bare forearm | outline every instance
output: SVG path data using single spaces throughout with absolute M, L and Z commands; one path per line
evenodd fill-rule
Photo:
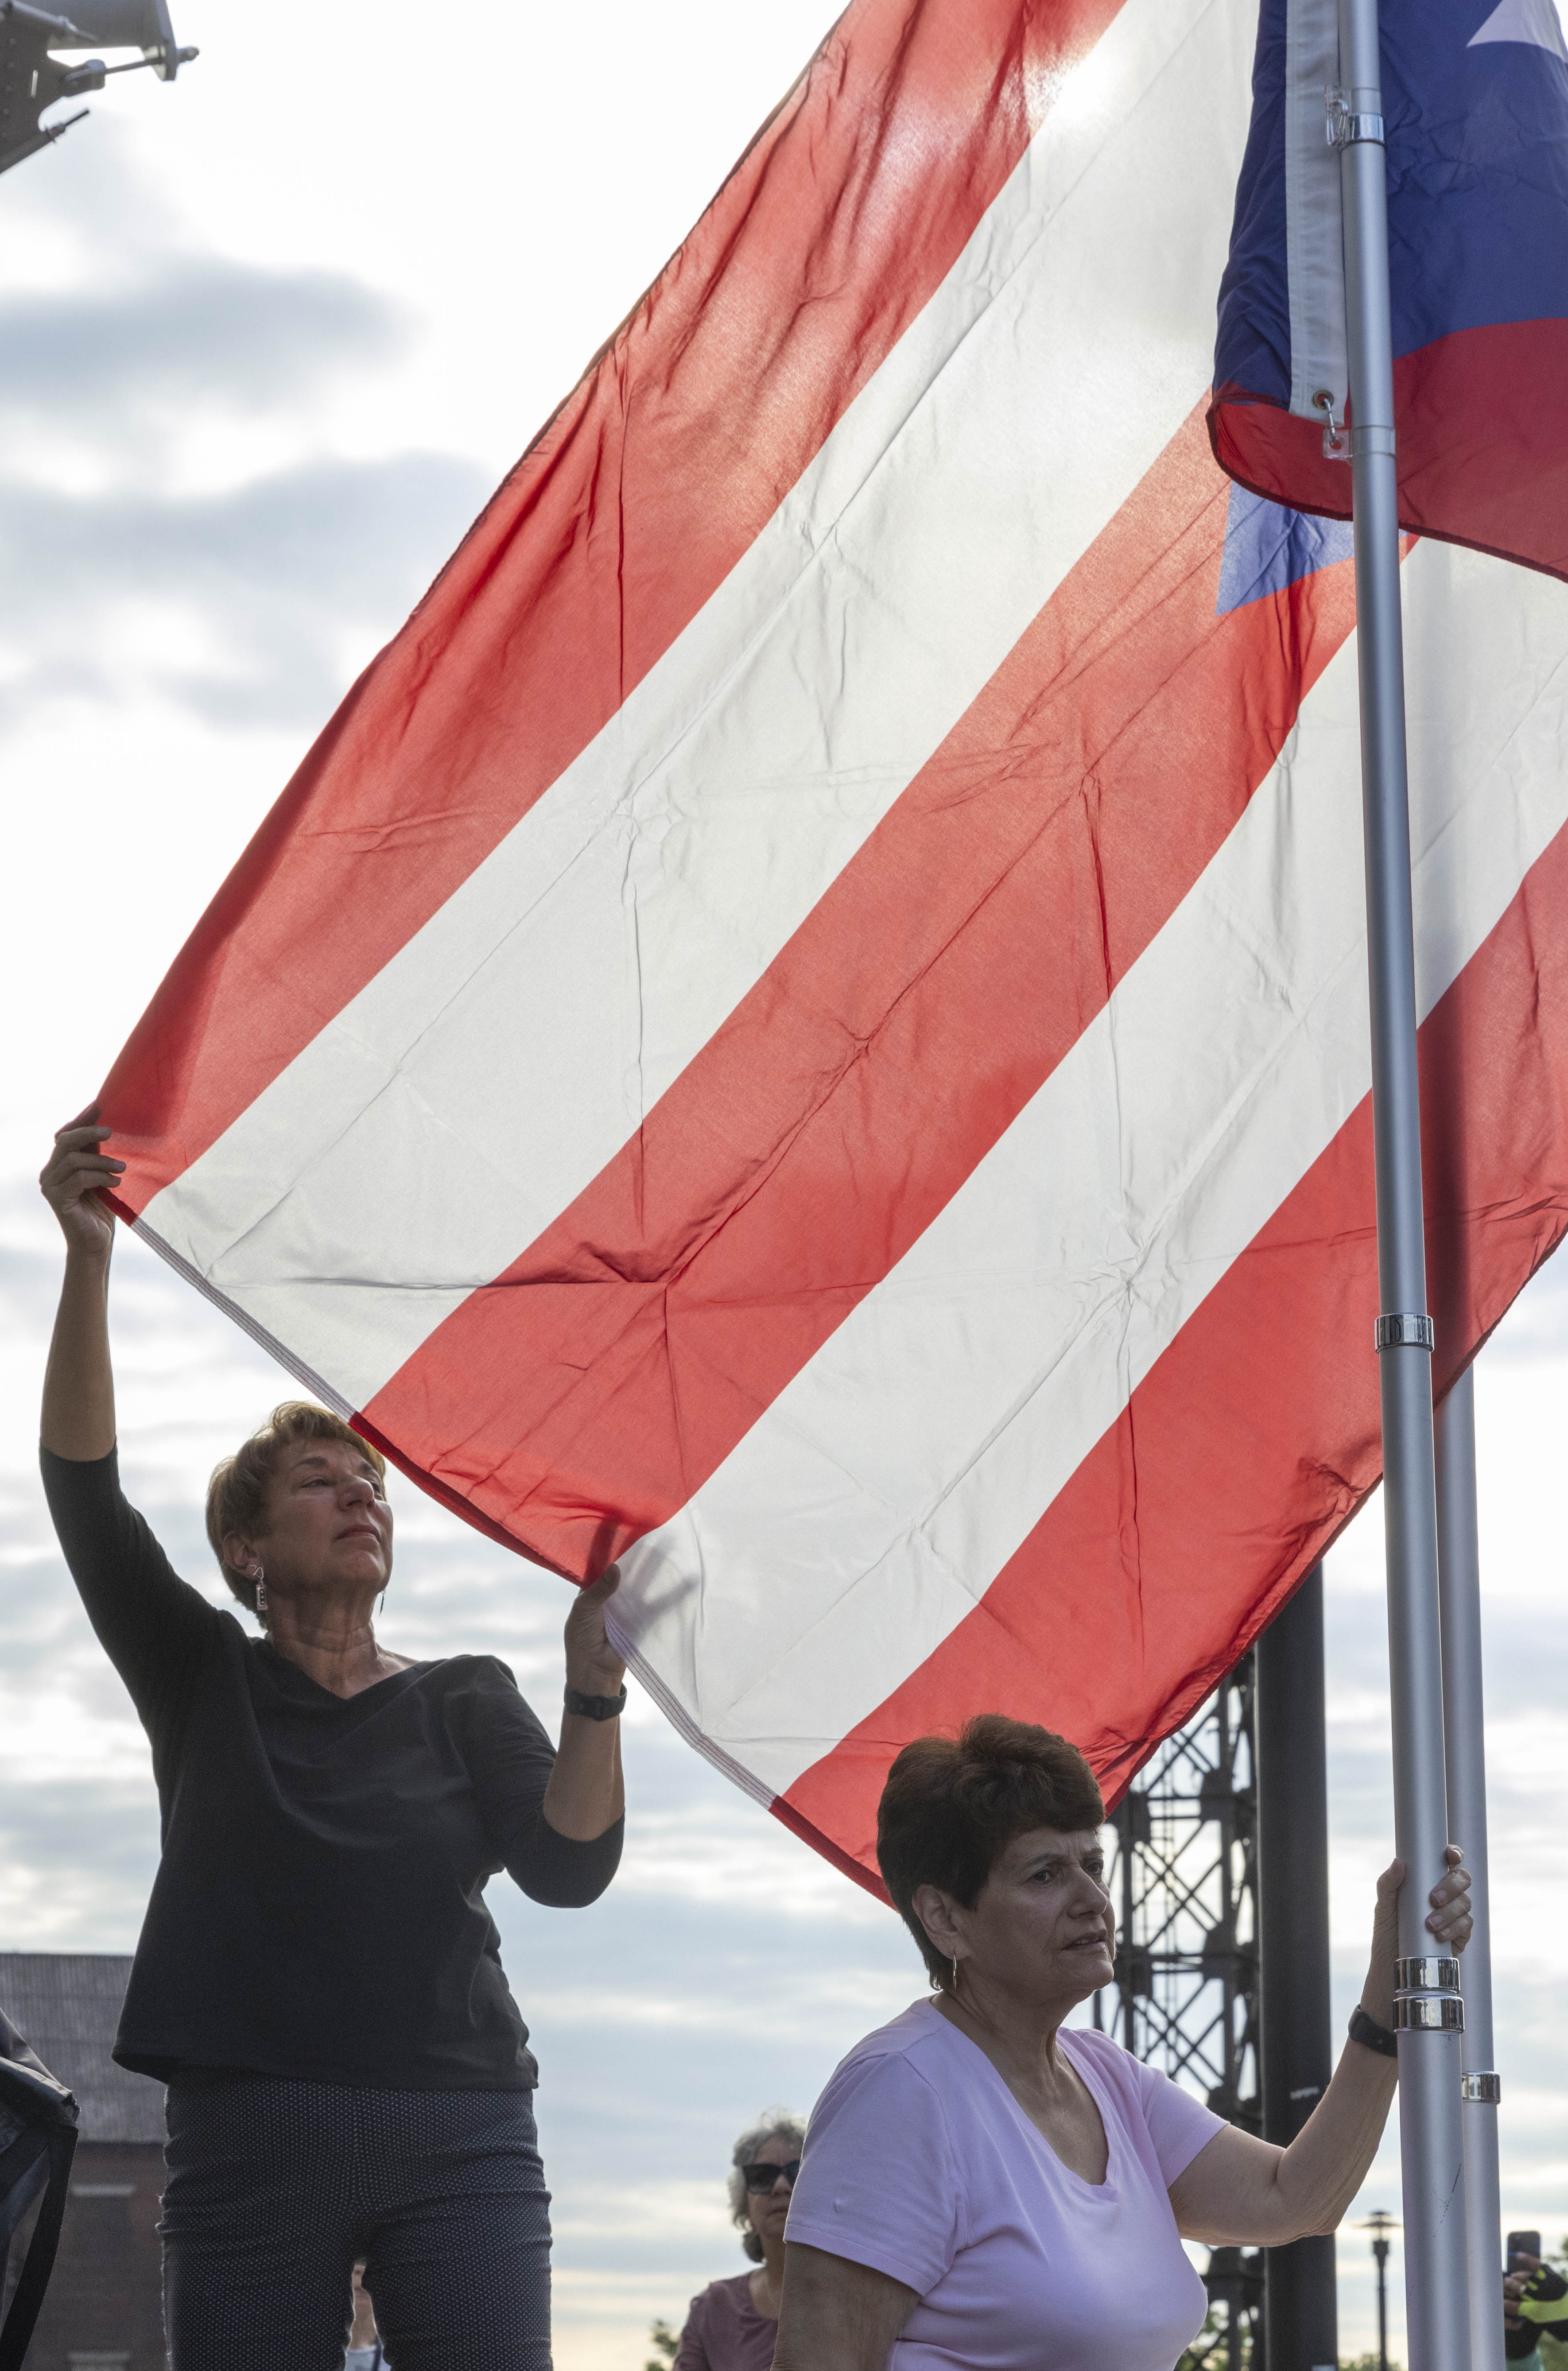
M 1334 2228 L 1362 2183 L 1383 2131 L 1396 2085 L 1396 2062 L 1349 2042 L 1327 2091 L 1300 2134 L 1285 2150 L 1230 2126 L 1217 2134 L 1170 2187 L 1171 2203 L 1182 2236 L 1215 2245 L 1276 2246 Z
M 1331 2083 L 1301 2133 L 1283 2154 L 1276 2171 L 1275 2190 L 1293 2237 L 1332 2232 L 1359 2190 L 1381 2138 L 1397 2087 L 1397 2061 L 1353 2041 L 1346 2042 Z M 1391 2030 L 1394 2017 L 1397 1890 L 1384 1895 L 1380 1889 L 1379 1912 L 1360 2006 L 1377 2025 Z
M 1323 2098 L 1300 2134 L 1284 2151 L 1231 2127 L 1217 2134 L 1169 2188 L 1181 2234 L 1211 2243 L 1273 2246 L 1333 2230 L 1360 2187 L 1380 2140 L 1397 2085 L 1397 2060 L 1350 2041 Z M 1394 2016 L 1399 1894 L 1406 1874 L 1403 1862 L 1395 1859 L 1379 1878 L 1372 1950 L 1361 2006 L 1375 2023 L 1389 2030 Z M 1462 1951 L 1471 1931 L 1468 1879 L 1458 1845 L 1446 1847 L 1446 1873 L 1430 1891 L 1426 1926 L 1439 1952 Z
M 110 1258 L 72 1246 L 68 1247 L 64 1278 L 46 1369 L 40 1429 L 43 1445 L 57 1455 L 77 1462 L 105 1457 L 116 1443 L 116 1421 L 107 1312 Z
M 1293 2238 L 1332 2232 L 1360 2188 L 1381 2138 L 1397 2087 L 1397 2061 L 1354 2041 L 1346 2042 L 1331 2083 L 1302 2131 L 1280 2157 L 1275 2177 L 1275 2192 Z M 1374 2022 L 1389 2030 L 1394 2021 L 1397 1889 L 1379 1888 L 1379 1912 L 1360 2006 Z
M 1382 2136 L 1397 2087 L 1397 2063 L 1354 2041 L 1346 2043 L 1330 2086 L 1300 2134 L 1283 2153 L 1275 2174 L 1275 2192 L 1288 2238 L 1332 2232 L 1362 2185 Z
M 544 1816 L 557 1833 L 573 1842 L 590 1842 L 603 1834 L 624 1814 L 625 1799 L 617 1720 L 597 1721 L 582 1715 L 563 1715 L 559 1749 L 543 1801 Z
M 544 1816 L 557 1833 L 573 1842 L 593 1842 L 602 1835 L 623 1815 L 625 1804 L 618 1718 L 599 1721 L 581 1713 L 563 1713 L 559 1752 L 544 1800 Z M 608 1637 L 605 1610 L 619 1583 L 618 1567 L 613 1567 L 577 1592 L 564 1629 L 567 1689 L 608 1699 L 623 1694 L 626 1664 Z

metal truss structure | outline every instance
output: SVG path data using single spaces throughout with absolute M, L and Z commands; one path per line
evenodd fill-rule
M 1113 1814 L 1113 1848 L 1107 1879 L 1118 1910 L 1117 1982 L 1093 1997 L 1093 2021 L 1138 2056 L 1199 2094 L 1215 2111 L 1253 2134 L 1262 2132 L 1257 1871 L 1258 1804 L 1253 1718 L 1253 1658 L 1250 1653 L 1184 1729 L 1162 1744 Z M 1263 2371 L 1263 2261 L 1260 2251 L 1213 2250 L 1207 2278 L 1213 2328 L 1195 2342 L 1186 2362 L 1221 2371 Z

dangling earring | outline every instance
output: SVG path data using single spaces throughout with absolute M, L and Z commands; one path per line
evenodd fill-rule
M 267 1601 L 264 1581 L 264 1568 L 259 1564 L 251 1568 L 251 1576 L 256 1583 L 256 1611 L 258 1618 L 265 1625 L 267 1611 Z
M 959 1985 L 959 1963 L 955 1955 L 951 1957 L 952 1984 L 952 1992 L 955 1998 Z

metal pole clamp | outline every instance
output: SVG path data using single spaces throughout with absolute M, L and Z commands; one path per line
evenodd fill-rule
M 1326 134 L 1328 145 L 1337 150 L 1359 144 L 1385 145 L 1385 122 L 1381 113 L 1353 111 L 1350 103 L 1350 94 L 1330 85 L 1325 91 L 1327 119 Z
M 1466 2103 L 1497 2106 L 1501 2099 L 1500 2075 L 1493 2071 L 1467 2071 L 1461 2077 L 1461 2097 Z
M 1459 1986 L 1459 1969 L 1457 1958 L 1425 1956 L 1398 1959 L 1394 2024 L 1397 2031 L 1464 2031 L 1464 2009 Z
M 1378 1315 L 1375 1332 L 1376 1347 L 1378 1352 L 1393 1347 L 1414 1347 L 1431 1352 L 1435 1347 L 1435 1328 L 1430 1315 L 1417 1313 L 1389 1313 Z

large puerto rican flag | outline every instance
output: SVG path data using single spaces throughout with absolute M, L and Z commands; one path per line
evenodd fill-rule
M 410 622 L 356 686 L 197 928 L 103 1090 L 139 1231 L 422 1485 L 482 1529 L 573 1579 L 621 1561 L 620 1622 L 636 1671 L 692 1741 L 820 1849 L 868 1883 L 882 1775 L 904 1740 L 986 1708 L 1043 1720 L 1081 1742 L 1113 1793 L 1264 1625 L 1378 1476 L 1376 1290 L 1352 573 L 1345 528 L 1277 509 L 1219 474 L 1206 428 L 1218 292 L 1249 126 L 1256 15 L 1238 0 L 856 0 L 664 273 L 510 477 Z M 1405 564 L 1419 968 L 1439 1382 L 1447 1382 L 1568 1224 L 1568 586 L 1474 551 L 1421 542 Z

